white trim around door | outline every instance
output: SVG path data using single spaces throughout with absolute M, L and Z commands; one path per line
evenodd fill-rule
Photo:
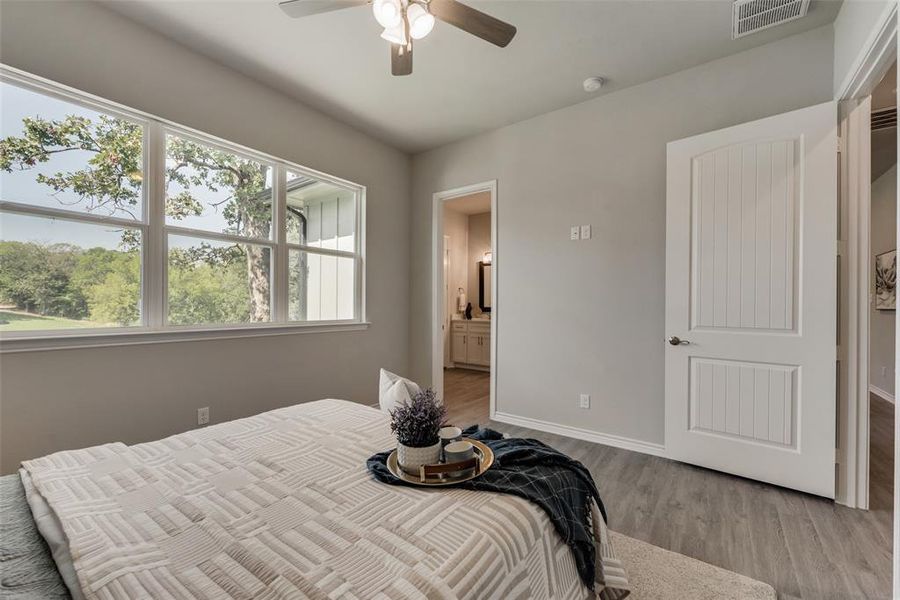
M 869 105 L 867 99 L 897 56 L 897 3 L 887 3 L 879 24 L 860 51 L 857 64 L 842 84 L 836 96 L 840 103 L 840 202 L 841 236 L 838 245 L 841 264 L 839 334 L 840 387 L 838 397 L 838 421 L 840 425 L 836 456 L 838 467 L 836 502 L 854 508 L 867 508 L 869 492 L 869 444 L 868 327 L 870 195 Z M 895 435 L 900 433 L 900 411 L 895 416 Z M 896 529 L 895 549 L 900 552 L 900 529 Z M 895 573 L 900 576 L 900 557 L 895 553 Z M 895 497 L 900 491 L 896 487 L 900 482 L 895 479 Z
M 858 99 L 869 95 L 880 81 L 886 71 L 897 57 L 897 29 L 898 11 L 896 2 L 886 2 L 883 11 L 878 20 L 878 24 L 868 38 L 864 47 L 860 49 L 855 65 L 847 75 L 837 91 L 834 97 L 838 100 Z
M 870 100 L 868 96 L 860 100 L 848 100 L 840 103 L 840 115 L 839 236 L 837 249 L 839 264 L 838 307 L 838 409 L 836 502 L 852 508 L 866 509 L 868 505 L 869 445 L 868 350 L 869 340 L 869 292 L 870 168 Z
M 499 257 L 497 180 L 488 181 L 434 193 L 432 211 L 433 215 L 432 236 L 432 271 L 433 275 L 432 294 L 432 384 L 439 397 L 443 398 L 444 345 L 442 328 L 446 309 L 445 304 L 443 257 L 443 202 L 480 192 L 489 192 L 491 199 L 491 238 L 492 252 L 491 285 L 492 300 L 490 325 L 491 331 L 490 401 L 489 417 L 493 418 L 497 410 L 497 363 L 499 304 L 498 271 Z

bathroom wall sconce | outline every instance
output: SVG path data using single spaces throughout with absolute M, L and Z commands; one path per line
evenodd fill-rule
M 483 257 L 482 262 L 485 264 L 491 264 L 492 260 L 492 253 L 491 251 L 487 251 L 483 253 Z

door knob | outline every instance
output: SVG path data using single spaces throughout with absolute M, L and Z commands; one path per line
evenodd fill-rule
M 670 336 L 667 340 L 670 345 L 676 346 L 683 345 L 687 345 L 691 343 L 687 340 L 683 340 L 676 336 Z

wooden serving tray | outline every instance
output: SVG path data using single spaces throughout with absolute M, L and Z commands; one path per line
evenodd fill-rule
M 486 445 L 479 441 L 468 438 L 461 438 L 473 444 L 475 451 L 475 459 L 458 463 L 445 463 L 422 466 L 418 476 L 407 473 L 399 467 L 396 449 L 389 456 L 386 463 L 389 470 L 395 477 L 411 484 L 425 486 L 445 486 L 469 480 L 479 476 L 490 468 L 494 459 L 493 451 Z M 465 475 L 454 477 L 447 474 L 449 472 L 460 471 L 470 469 Z

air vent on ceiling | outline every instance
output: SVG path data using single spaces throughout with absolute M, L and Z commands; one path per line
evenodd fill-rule
M 897 127 L 897 106 L 872 111 L 871 117 L 871 130 L 875 131 L 893 128 Z
M 775 26 L 803 17 L 808 13 L 809 0 L 735 0 L 733 4 L 732 39 L 736 39 Z

